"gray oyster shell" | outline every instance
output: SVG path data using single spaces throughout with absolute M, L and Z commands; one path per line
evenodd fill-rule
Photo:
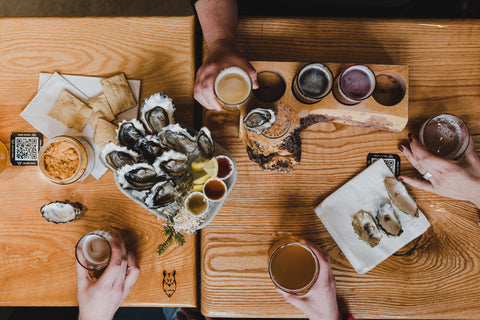
M 246 130 L 256 133 L 254 134 L 259 134 L 263 131 L 271 128 L 273 124 L 276 120 L 275 112 L 273 110 L 262 108 L 255 108 L 250 111 L 243 119 L 243 126 Z
M 364 241 L 372 247 L 374 247 L 381 241 L 382 235 L 377 226 L 374 219 L 370 213 L 362 210 L 356 213 L 352 222 L 352 225 L 359 238 Z
M 202 127 L 199 131 L 197 135 L 197 147 L 201 154 L 202 155 L 207 158 L 211 158 L 213 155 L 215 151 L 215 144 L 211 136 L 211 132 L 210 131 L 207 127 Z
M 153 165 L 158 174 L 164 173 L 173 178 L 179 177 L 189 172 L 190 168 L 187 157 L 185 154 L 172 150 L 168 150 L 170 151 L 165 152 L 159 157 L 155 161 Z
M 125 165 L 132 165 L 140 160 L 140 156 L 136 151 L 131 150 L 124 146 L 120 146 L 112 142 L 107 143 L 101 152 L 100 157 L 103 163 L 110 169 L 114 171 L 118 170 Z
M 164 149 L 158 137 L 154 135 L 147 135 L 136 142 L 135 149 L 142 154 L 143 158 L 149 162 L 149 163 L 153 163 L 157 157 L 163 153 Z
M 144 138 L 145 134 L 145 129 L 142 123 L 135 119 L 128 121 L 124 120 L 119 124 L 119 128 L 117 130 L 117 138 L 121 145 L 126 147 L 130 149 L 136 150 L 136 147 L 139 141 Z
M 172 180 L 163 181 L 158 183 L 153 186 L 151 190 L 146 196 L 144 200 L 145 205 L 150 209 L 154 209 L 166 206 L 175 201 L 175 184 Z
M 403 231 L 402 226 L 394 210 L 393 206 L 389 202 L 381 205 L 376 216 L 377 223 L 381 230 L 385 232 L 389 236 L 399 236 Z
M 197 145 L 196 139 L 188 133 L 188 131 L 177 124 L 171 124 L 161 130 L 161 132 L 158 135 L 162 145 L 167 149 L 176 151 L 181 153 L 188 154 L 195 152 Z
M 162 93 L 156 93 L 145 99 L 144 99 L 142 104 L 140 108 L 140 119 L 147 129 L 150 134 L 154 134 L 158 133 L 165 127 L 176 122 L 174 120 L 174 115 L 175 109 L 171 98 L 166 95 Z
M 79 202 L 75 203 L 65 202 L 55 201 L 57 202 L 52 202 L 48 204 L 43 205 L 40 209 L 41 214 L 47 221 L 52 222 L 57 224 L 62 223 L 68 223 L 76 219 L 80 214 L 82 210 L 82 206 Z
M 117 172 L 118 181 L 123 189 L 128 189 L 143 190 L 152 188 L 155 184 L 161 181 L 165 180 L 165 177 L 157 174 L 157 173 L 153 166 L 147 163 L 137 163 L 133 165 L 126 165 L 119 170 Z

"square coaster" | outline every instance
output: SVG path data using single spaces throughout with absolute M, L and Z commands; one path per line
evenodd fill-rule
M 374 162 L 379 159 L 383 159 L 388 168 L 390 169 L 393 174 L 397 177 L 400 175 L 400 158 L 397 154 L 375 153 L 369 153 L 367 156 L 367 166 L 371 165 Z
M 43 135 L 38 132 L 14 132 L 11 134 L 10 149 L 10 158 L 12 165 L 18 166 L 29 165 L 38 165 L 38 154 L 40 149 L 43 144 Z

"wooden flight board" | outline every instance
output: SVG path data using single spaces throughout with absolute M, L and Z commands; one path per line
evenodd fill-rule
M 311 104 L 301 103 L 292 92 L 292 84 L 296 75 L 308 62 L 284 62 L 262 61 L 252 61 L 252 65 L 260 75 L 264 71 L 276 72 L 284 79 L 286 86 L 285 94 L 279 99 L 275 103 L 294 110 L 302 118 L 312 115 L 323 115 L 331 121 L 350 125 L 394 131 L 402 131 L 408 122 L 408 88 L 409 69 L 407 65 L 388 65 L 366 64 L 375 73 L 377 81 L 375 92 L 368 98 L 355 105 L 345 105 L 336 100 L 333 90 L 318 102 Z M 377 102 L 388 100 L 387 94 L 397 95 L 396 90 L 392 88 L 390 78 L 403 80 L 405 89 L 403 97 L 393 105 L 387 105 Z M 338 63 L 322 63 L 330 69 L 335 79 L 346 67 L 354 64 Z M 255 98 L 255 93 L 249 107 L 255 107 L 270 104 Z

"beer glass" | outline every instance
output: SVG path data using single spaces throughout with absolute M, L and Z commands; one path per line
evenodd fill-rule
M 217 76 L 214 83 L 214 91 L 217 99 L 222 105 L 224 109 L 232 111 L 237 110 L 241 106 L 246 103 L 251 94 L 252 88 L 252 83 L 248 74 L 242 69 L 238 67 L 230 67 L 221 71 Z
M 96 271 L 104 269 L 109 264 L 111 256 L 111 249 L 112 233 L 108 230 L 97 230 L 83 236 L 77 243 L 75 247 L 75 253 L 76 259 L 81 266 L 90 271 Z
M 333 91 L 336 99 L 343 104 L 348 105 L 354 105 L 368 98 L 374 91 L 376 84 L 376 80 L 374 72 L 368 67 L 364 65 L 352 65 L 341 72 L 336 78 Z
M 316 103 L 326 96 L 331 91 L 333 84 L 333 75 L 328 67 L 320 63 L 312 63 L 303 67 L 294 78 L 292 87 L 294 95 L 300 102 L 308 104 Z

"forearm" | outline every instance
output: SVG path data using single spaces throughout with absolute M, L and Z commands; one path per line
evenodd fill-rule
M 196 2 L 195 7 L 202 29 L 204 38 L 209 49 L 216 44 L 220 42 L 232 45 L 234 44 L 234 36 L 237 23 L 237 5 L 236 0 L 200 0 Z

